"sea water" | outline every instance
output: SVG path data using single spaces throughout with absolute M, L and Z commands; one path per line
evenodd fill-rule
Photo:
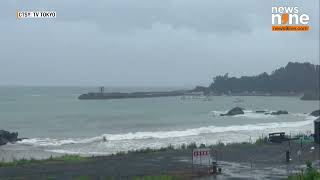
M 307 115 L 314 110 L 319 109 L 319 101 L 302 101 L 297 97 L 273 97 L 251 96 L 246 97 L 218 96 L 213 96 L 209 99 L 200 97 L 193 98 L 173 97 L 144 98 L 134 99 L 94 100 L 78 100 L 77 97 L 82 93 L 97 91 L 97 88 L 87 87 L 0 87 L 0 129 L 17 132 L 21 138 L 29 138 L 16 143 L 0 146 L 0 158 L 6 159 L 10 157 L 19 158 L 26 157 L 45 158 L 51 155 L 63 154 L 100 155 L 105 155 L 118 152 L 146 148 L 158 148 L 170 145 L 177 146 L 193 142 L 208 144 L 214 144 L 218 142 L 223 142 L 227 143 L 234 142 L 253 141 L 260 136 L 273 132 L 285 131 L 287 134 L 312 133 L 314 117 Z M 106 92 L 118 91 L 122 92 L 145 91 L 175 90 L 179 88 L 141 88 L 123 87 L 121 88 L 105 88 Z M 231 117 L 219 115 L 237 106 L 245 108 L 245 114 Z M 255 112 L 258 110 L 264 110 L 268 112 L 280 110 L 287 110 L 289 115 L 273 115 Z

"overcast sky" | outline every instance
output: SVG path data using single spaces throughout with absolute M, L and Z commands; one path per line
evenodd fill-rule
M 213 76 L 228 73 L 233 76 L 250 75 L 271 71 L 292 61 L 308 62 L 319 64 L 319 0 L 290 0 L 290 5 L 284 0 L 275 4 L 275 0 L 126 0 L 0 0 L 0 85 L 62 85 L 148 86 L 180 86 L 209 85 Z M 286 5 L 298 6 L 302 11 L 310 16 L 311 32 L 271 32 L 271 6 Z M 57 19 L 16 19 L 16 10 L 52 10 L 57 12 Z

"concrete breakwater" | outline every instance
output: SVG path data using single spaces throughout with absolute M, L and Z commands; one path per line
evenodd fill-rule
M 123 93 L 117 92 L 105 93 L 99 92 L 93 93 L 93 92 L 80 95 L 80 96 L 77 98 L 81 100 L 100 99 L 117 99 L 136 98 L 142 98 L 161 97 L 177 96 L 192 95 L 201 95 L 203 94 L 188 91 L 186 90 L 180 90 L 182 91 L 178 91 L 158 92 L 141 92 Z

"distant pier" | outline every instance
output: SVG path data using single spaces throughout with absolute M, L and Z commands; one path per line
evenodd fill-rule
M 101 92 L 90 92 L 79 96 L 78 99 L 82 100 L 101 99 L 106 99 L 104 100 L 111 99 L 118 99 L 137 98 L 144 98 L 161 97 L 180 96 L 188 95 L 199 96 L 203 95 L 203 93 L 195 92 L 193 92 L 189 90 L 184 90 L 161 92 L 134 92 L 130 93 L 112 92 L 108 93 L 104 92 L 104 88 L 100 86 L 99 91 Z

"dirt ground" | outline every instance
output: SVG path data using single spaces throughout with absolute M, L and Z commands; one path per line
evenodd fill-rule
M 165 174 L 179 176 L 183 179 L 277 179 L 284 179 L 288 174 L 300 171 L 307 160 L 315 161 L 319 159 L 320 152 L 318 147 L 313 143 L 300 145 L 299 143 L 290 143 L 286 142 L 281 144 L 266 144 L 262 145 L 246 144 L 233 144 L 225 146 L 214 146 L 211 153 L 217 155 L 218 164 L 222 169 L 222 173 L 216 176 L 200 177 L 194 177 L 198 171 L 194 169 L 192 175 L 192 167 L 191 158 L 192 150 L 171 150 L 158 152 L 142 153 L 133 153 L 122 155 L 105 156 L 88 158 L 88 160 L 77 162 L 61 162 L 57 161 L 13 167 L 0 167 L 0 179 L 24 179 L 28 180 L 41 179 L 76 179 L 82 176 L 88 176 L 94 179 L 107 179 L 107 177 L 112 177 L 116 179 L 131 179 L 136 176 L 157 175 Z M 291 159 L 291 163 L 286 163 L 285 152 L 290 148 Z M 300 159 L 298 154 L 299 149 L 301 153 Z

